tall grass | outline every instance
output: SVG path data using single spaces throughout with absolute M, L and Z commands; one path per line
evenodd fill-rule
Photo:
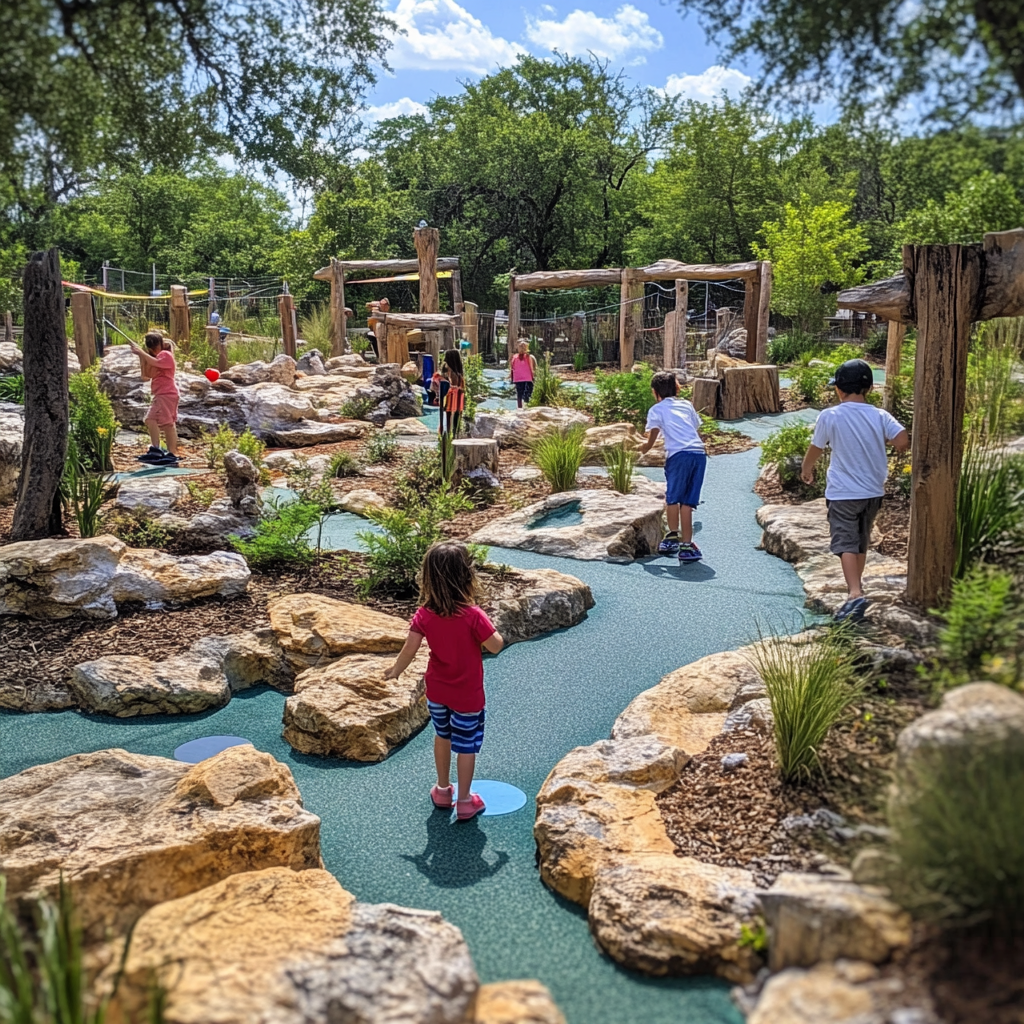
M 311 308 L 310 312 L 299 319 L 300 336 L 307 344 L 307 349 L 317 348 L 323 353 L 329 355 L 331 350 L 331 324 L 330 309 L 328 304 L 322 303 Z
M 1001 439 L 1008 433 L 1019 429 L 1024 423 L 1024 388 L 1012 375 L 1024 341 L 1024 319 L 998 319 L 978 325 L 976 338 L 968 357 L 966 408 L 968 432 L 989 439 Z
M 24 404 L 24 377 L 20 374 L 11 374 L 13 375 L 0 376 L 0 402 L 6 402 L 18 404 Z
M 974 565 L 983 560 L 1007 537 L 1024 530 L 1024 456 L 1005 456 L 987 445 L 978 434 L 972 434 L 966 445 L 957 494 L 957 556 L 954 573 L 955 578 L 962 578 Z
M 785 781 L 794 782 L 811 775 L 819 767 L 819 751 L 829 732 L 845 711 L 860 695 L 862 687 L 854 678 L 851 642 L 848 630 L 842 627 L 832 627 L 820 637 L 805 643 L 796 643 L 789 637 L 773 635 L 760 637 L 751 659 L 763 679 L 774 717 L 774 738 L 779 771 Z
M 582 424 L 566 428 L 556 428 L 542 434 L 531 446 L 532 458 L 548 482 L 553 492 L 561 492 L 574 489 L 576 485 L 576 477 L 585 457 L 584 432 Z
M 632 475 L 638 459 L 637 451 L 629 448 L 624 441 L 623 443 L 606 450 L 604 454 L 605 462 L 613 488 L 618 492 L 624 494 L 629 494 L 633 489 Z
M 559 402 L 559 394 L 561 386 L 561 380 L 551 369 L 551 353 L 545 353 L 543 360 L 539 361 L 534 384 L 534 389 L 529 403 L 530 407 L 545 406 L 557 406 Z

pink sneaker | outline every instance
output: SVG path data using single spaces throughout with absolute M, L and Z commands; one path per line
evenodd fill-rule
M 482 813 L 487 808 L 484 801 L 477 793 L 472 793 L 467 800 L 456 800 L 456 816 L 459 821 L 464 821 L 469 820 Z
M 436 808 L 449 810 L 453 807 L 454 790 L 452 784 L 445 788 L 441 788 L 436 785 L 430 790 L 430 797 L 432 802 Z

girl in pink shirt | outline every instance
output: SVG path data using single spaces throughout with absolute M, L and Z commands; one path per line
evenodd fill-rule
M 174 357 L 169 344 L 158 331 L 151 331 L 144 336 L 145 350 L 130 342 L 130 348 L 140 359 L 142 376 L 151 380 L 152 403 L 144 421 L 150 433 L 151 445 L 148 452 L 140 457 L 140 461 L 161 465 L 176 465 L 179 460 L 179 442 L 176 430 L 179 394 L 175 381 L 176 366 Z M 162 431 L 167 441 L 167 450 L 160 449 L 160 435 Z
M 518 344 L 518 351 L 510 361 L 511 379 L 515 386 L 517 397 L 517 408 L 522 408 L 524 403 L 529 403 L 532 395 L 537 364 L 536 359 L 529 352 L 528 341 L 522 340 Z
M 411 663 L 425 638 L 431 651 L 425 676 L 428 707 L 435 730 L 434 755 L 438 781 L 429 794 L 436 808 L 451 810 L 453 803 L 453 788 L 450 782 L 451 752 L 457 755 L 458 796 L 454 801 L 458 820 L 470 820 L 486 808 L 481 796 L 471 792 L 476 756 L 482 747 L 485 713 L 482 649 L 497 655 L 504 643 L 484 611 L 476 604 L 477 594 L 476 579 L 469 550 L 458 541 L 435 543 L 427 552 L 422 565 L 420 607 L 414 616 L 404 645 L 394 664 L 385 673 L 385 679 L 397 679 Z

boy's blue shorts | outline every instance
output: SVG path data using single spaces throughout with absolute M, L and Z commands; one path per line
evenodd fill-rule
M 457 754 L 475 754 L 480 752 L 484 735 L 485 713 L 484 709 L 477 713 L 460 713 L 449 708 L 445 705 L 428 700 L 427 705 L 436 733 L 440 738 L 450 740 L 453 752 Z
M 665 464 L 666 488 L 666 505 L 686 505 L 694 508 L 698 506 L 706 467 L 707 455 L 703 452 L 683 450 L 675 453 L 668 457 Z

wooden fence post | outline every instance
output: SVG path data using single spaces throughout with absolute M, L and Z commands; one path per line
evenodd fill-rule
M 6 310 L 4 318 L 4 338 L 5 342 L 12 344 L 14 343 L 14 332 L 13 315 L 11 310 Z
M 95 337 L 95 324 L 92 297 L 90 293 L 74 291 L 71 297 L 71 306 L 75 351 L 81 368 L 85 369 L 91 366 L 96 356 Z
M 906 325 L 896 321 L 888 321 L 886 360 L 886 381 L 883 404 L 884 409 L 891 413 L 894 406 L 893 382 L 898 378 L 901 370 L 902 348 L 906 330 Z
M 452 313 L 460 313 L 464 304 L 461 280 L 461 270 L 457 268 L 451 271 L 452 308 Z
M 621 274 L 619 328 L 620 352 L 620 369 L 624 372 L 630 371 L 633 365 L 636 340 L 642 320 L 642 301 L 644 294 L 644 286 L 642 281 L 636 279 L 633 268 L 624 268 Z
M 174 343 L 183 346 L 186 350 L 190 339 L 190 318 L 186 286 L 180 285 L 172 285 L 170 289 L 170 308 L 169 313 L 171 338 Z
M 744 282 L 744 300 L 743 323 L 746 334 L 746 347 L 745 358 L 748 363 L 757 363 L 757 337 L 758 315 L 760 300 L 760 282 L 759 274 L 757 278 L 748 277 Z
M 296 340 L 293 314 L 294 308 L 293 297 L 286 291 L 279 296 L 278 303 L 281 331 L 283 349 L 285 353 L 294 359 L 296 355 Z
M 63 292 L 58 248 L 33 253 L 25 269 L 23 280 L 24 312 L 23 354 L 25 423 L 21 472 L 10 541 L 36 540 L 61 533 L 62 521 L 59 487 L 66 457 L 69 421 L 68 365 Z
M 347 328 L 345 310 L 344 271 L 338 260 L 331 258 L 330 306 L 331 357 L 336 357 L 344 354 L 347 342 Z
M 962 462 L 967 360 L 972 322 L 979 313 L 982 283 L 982 251 L 978 245 L 924 245 L 904 247 L 904 270 L 911 287 L 911 319 L 916 319 L 918 330 L 915 365 L 914 426 L 912 444 L 912 498 L 908 558 L 908 599 L 924 609 L 939 606 L 949 594 L 956 558 L 957 519 L 956 500 Z
M 510 362 L 517 350 L 520 328 L 520 309 L 521 297 L 515 286 L 516 277 L 514 273 L 510 276 L 509 291 L 509 301 L 507 335 L 507 357 Z
M 419 313 L 439 313 L 439 299 L 437 279 L 437 262 L 440 240 L 440 233 L 438 228 L 414 228 L 414 241 L 419 264 Z
M 470 342 L 471 354 L 476 355 L 479 351 L 478 304 L 466 300 L 463 304 L 462 317 L 462 331 L 465 338 Z
M 673 338 L 673 361 L 666 364 L 666 368 L 681 368 L 687 365 L 687 343 L 686 339 L 688 310 L 688 281 L 676 279 L 675 284 L 675 314 Z
M 759 276 L 758 307 L 756 331 L 756 341 L 755 362 L 759 364 L 765 364 L 767 359 L 769 319 L 772 288 L 772 269 L 770 261 L 759 261 Z

